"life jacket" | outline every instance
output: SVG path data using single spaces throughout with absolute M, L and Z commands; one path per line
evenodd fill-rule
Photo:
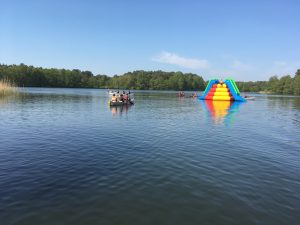
M 111 98 L 112 102 L 116 102 L 117 99 L 116 96 L 112 96 L 112 100 Z

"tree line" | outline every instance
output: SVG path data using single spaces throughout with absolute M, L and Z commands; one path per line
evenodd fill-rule
M 71 70 L 50 68 L 52 69 L 29 66 L 23 64 L 17 65 L 8 65 L 0 64 L 0 79 L 6 79 L 14 83 L 15 85 L 23 87 L 55 87 L 78 88 L 103 88 L 149 90 L 204 90 L 206 84 L 202 77 L 191 73 L 174 72 L 154 71 L 144 71 L 142 70 L 126 73 L 122 75 L 116 75 L 112 77 L 105 75 L 95 75 L 89 71 L 82 71 L 77 69 Z
M 298 69 L 293 77 L 290 75 L 286 75 L 281 77 L 275 76 L 270 77 L 268 81 L 245 82 L 236 82 L 238 87 L 239 87 L 240 91 L 245 92 L 265 92 L 279 94 L 296 95 L 300 96 L 300 69 Z
M 18 65 L 10 65 L 0 64 L 0 80 L 5 79 L 12 82 L 16 85 L 22 87 L 55 87 L 78 88 L 100 88 L 123 89 L 150 90 L 186 90 L 203 91 L 208 83 L 204 81 L 202 77 L 195 74 L 178 72 L 150 71 L 146 71 L 140 70 L 126 73 L 122 75 L 116 75 L 112 77 L 100 74 L 96 75 L 89 71 L 83 71 L 76 69 L 71 70 L 61 69 L 35 67 L 22 64 Z M 272 76 L 268 81 L 242 82 L 236 82 L 241 92 L 260 92 L 262 91 L 271 93 L 282 94 L 300 95 L 300 69 L 298 69 L 293 77 L 290 75 L 280 77 L 276 76 Z

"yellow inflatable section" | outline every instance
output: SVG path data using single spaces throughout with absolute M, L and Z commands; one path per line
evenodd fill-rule
M 231 98 L 228 94 L 228 96 L 213 96 L 213 100 L 231 100 Z

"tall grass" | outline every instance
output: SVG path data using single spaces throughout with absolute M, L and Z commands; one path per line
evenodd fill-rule
M 13 94 L 17 92 L 17 87 L 11 82 L 7 80 L 0 80 L 0 97 L 3 96 L 7 96 Z

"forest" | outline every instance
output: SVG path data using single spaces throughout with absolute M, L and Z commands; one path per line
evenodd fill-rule
M 60 69 L 55 69 L 53 68 L 49 69 L 38 67 L 28 66 L 23 64 L 17 65 L 8 65 L 0 64 L 0 79 L 6 79 L 21 87 L 53 87 L 76 88 L 103 88 L 149 90 L 204 90 L 206 84 L 202 77 L 191 73 L 174 72 L 152 71 L 144 71 L 142 70 L 126 73 L 122 75 L 116 75 L 112 77 L 105 75 L 95 75 L 89 71 L 83 71 L 76 69 L 72 70 Z
M 196 74 L 190 73 L 156 71 L 146 71 L 140 70 L 126 73 L 122 75 L 116 75 L 112 77 L 100 74 L 95 75 L 89 71 L 83 71 L 76 69 L 71 70 L 63 69 L 47 68 L 28 66 L 23 64 L 17 65 L 10 65 L 0 64 L 0 80 L 4 79 L 14 83 L 16 86 L 23 87 L 53 87 L 76 88 L 99 88 L 122 89 L 151 90 L 184 90 L 203 91 L 208 81 L 204 81 L 202 77 Z M 270 77 L 268 81 L 251 81 L 249 82 L 237 81 L 237 84 L 241 92 L 263 92 L 279 94 L 300 95 L 300 69 L 298 69 L 294 76 L 286 75 L 281 77 L 275 76 Z

